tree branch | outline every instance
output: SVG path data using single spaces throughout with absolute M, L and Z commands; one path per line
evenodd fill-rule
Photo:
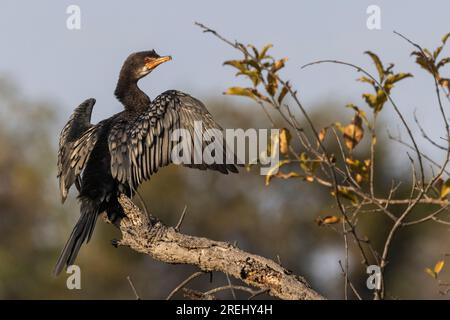
M 195 265 L 205 272 L 218 271 L 232 276 L 251 286 L 266 290 L 270 295 L 283 299 L 313 300 L 326 299 L 311 288 L 305 279 L 292 273 L 273 261 L 269 259 L 243 251 L 229 243 L 216 241 L 205 238 L 186 235 L 178 232 L 172 227 L 167 227 L 155 217 L 144 213 L 127 197 L 123 195 L 118 199 L 126 216 L 116 223 L 122 234 L 122 239 L 117 242 L 118 245 L 129 247 L 138 252 L 146 254 L 159 261 L 172 264 L 186 264 Z

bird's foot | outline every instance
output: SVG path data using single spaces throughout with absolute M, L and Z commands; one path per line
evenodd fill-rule
M 120 240 L 116 239 L 112 239 L 111 242 L 112 246 L 115 246 L 113 247 L 117 248 L 121 245 Z

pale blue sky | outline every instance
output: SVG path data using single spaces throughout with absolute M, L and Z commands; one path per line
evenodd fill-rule
M 237 57 L 234 51 L 210 35 L 204 34 L 192 22 L 199 21 L 210 26 L 230 38 L 262 45 L 269 42 L 275 45 L 274 54 L 290 57 L 285 74 L 297 86 L 306 105 L 325 100 L 337 99 L 362 104 L 360 94 L 365 86 L 354 81 L 358 75 L 353 71 L 340 66 L 320 66 L 301 71 L 300 66 L 313 60 L 325 58 L 343 59 L 371 68 L 369 59 L 362 54 L 366 49 L 378 52 L 384 62 L 397 62 L 397 71 L 410 71 L 416 75 L 415 79 L 403 81 L 394 94 L 401 108 L 408 109 L 418 108 L 425 125 L 430 128 L 435 126 L 435 99 L 432 80 L 421 72 L 409 56 L 410 46 L 391 32 L 396 29 L 429 48 L 438 45 L 442 35 L 450 30 L 450 1 L 444 1 L 399 1 L 323 1 L 194 1 L 16 1 L 0 0 L 0 36 L 3 44 L 0 51 L 0 73 L 10 75 L 27 96 L 54 99 L 63 108 L 62 113 L 67 115 L 78 103 L 89 97 L 98 98 L 93 120 L 98 120 L 120 110 L 120 104 L 112 97 L 118 73 L 124 59 L 130 52 L 153 48 L 162 54 L 171 54 L 175 60 L 164 65 L 141 82 L 141 87 L 152 97 L 164 90 L 174 88 L 186 91 L 202 99 L 222 97 L 221 92 L 228 86 L 235 83 L 232 70 L 221 65 L 224 60 Z M 69 31 L 66 27 L 66 7 L 71 4 L 79 5 L 82 13 L 82 27 L 80 31 Z M 382 31 L 371 31 L 366 28 L 366 9 L 371 3 L 381 7 Z M 247 102 L 238 98 L 226 97 L 235 103 Z

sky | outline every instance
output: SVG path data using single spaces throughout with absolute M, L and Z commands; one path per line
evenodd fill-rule
M 48 0 L 34 1 L 0 0 L 0 37 L 3 43 L 0 52 L 0 75 L 6 75 L 13 80 L 27 97 L 53 100 L 61 109 L 60 127 L 73 109 L 86 98 L 95 97 L 97 101 L 93 116 L 94 123 L 122 109 L 113 94 L 121 64 L 132 51 L 154 49 L 161 54 L 173 55 L 173 61 L 160 67 L 140 83 L 141 88 L 152 97 L 168 89 L 177 89 L 188 92 L 201 99 L 228 99 L 234 103 L 248 103 L 243 99 L 232 97 L 223 98 L 222 93 L 229 86 L 244 83 L 235 79 L 232 68 L 222 66 L 222 61 L 239 57 L 232 49 L 208 34 L 204 34 L 193 22 L 199 21 L 218 31 L 226 37 L 261 46 L 272 42 L 274 56 L 290 58 L 283 74 L 296 86 L 305 105 L 310 107 L 323 101 L 342 101 L 343 105 L 350 102 L 362 105 L 361 94 L 367 87 L 354 81 L 359 76 L 355 71 L 337 65 L 322 65 L 306 69 L 299 67 L 311 61 L 328 58 L 350 61 L 374 71 L 369 58 L 362 53 L 367 50 L 377 51 L 384 62 L 396 62 L 396 71 L 411 71 L 416 78 L 406 80 L 398 86 L 393 95 L 403 111 L 417 110 L 425 128 L 431 130 L 431 135 L 440 136 L 436 129 L 437 111 L 432 79 L 418 69 L 409 54 L 412 50 L 411 46 L 392 32 L 396 30 L 427 47 L 435 48 L 443 35 L 450 30 L 450 1 L 429 1 L 426 5 L 421 1 L 368 1 L 362 0 L 332 1 L 242 1 L 230 0 L 225 2 L 209 1 L 54 1 Z M 66 12 L 68 5 L 78 5 L 81 11 L 81 30 L 69 30 L 65 24 L 69 16 Z M 369 30 L 366 25 L 368 17 L 366 10 L 369 5 L 378 5 L 381 11 L 381 30 Z M 396 117 L 393 113 L 387 113 L 386 118 Z

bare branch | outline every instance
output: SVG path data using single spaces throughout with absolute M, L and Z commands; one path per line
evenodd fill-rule
M 196 266 L 204 272 L 219 271 L 230 275 L 253 287 L 268 290 L 268 294 L 281 299 L 316 300 L 325 299 L 321 295 L 314 291 L 302 277 L 295 275 L 272 260 L 240 250 L 229 243 L 216 241 L 205 238 L 190 236 L 178 232 L 172 227 L 165 226 L 156 218 L 151 215 L 147 216 L 125 195 L 121 195 L 119 200 L 125 215 L 119 223 L 119 228 L 122 234 L 122 238 L 117 244 L 129 247 L 135 251 L 149 255 L 159 261 L 172 264 L 187 264 Z

